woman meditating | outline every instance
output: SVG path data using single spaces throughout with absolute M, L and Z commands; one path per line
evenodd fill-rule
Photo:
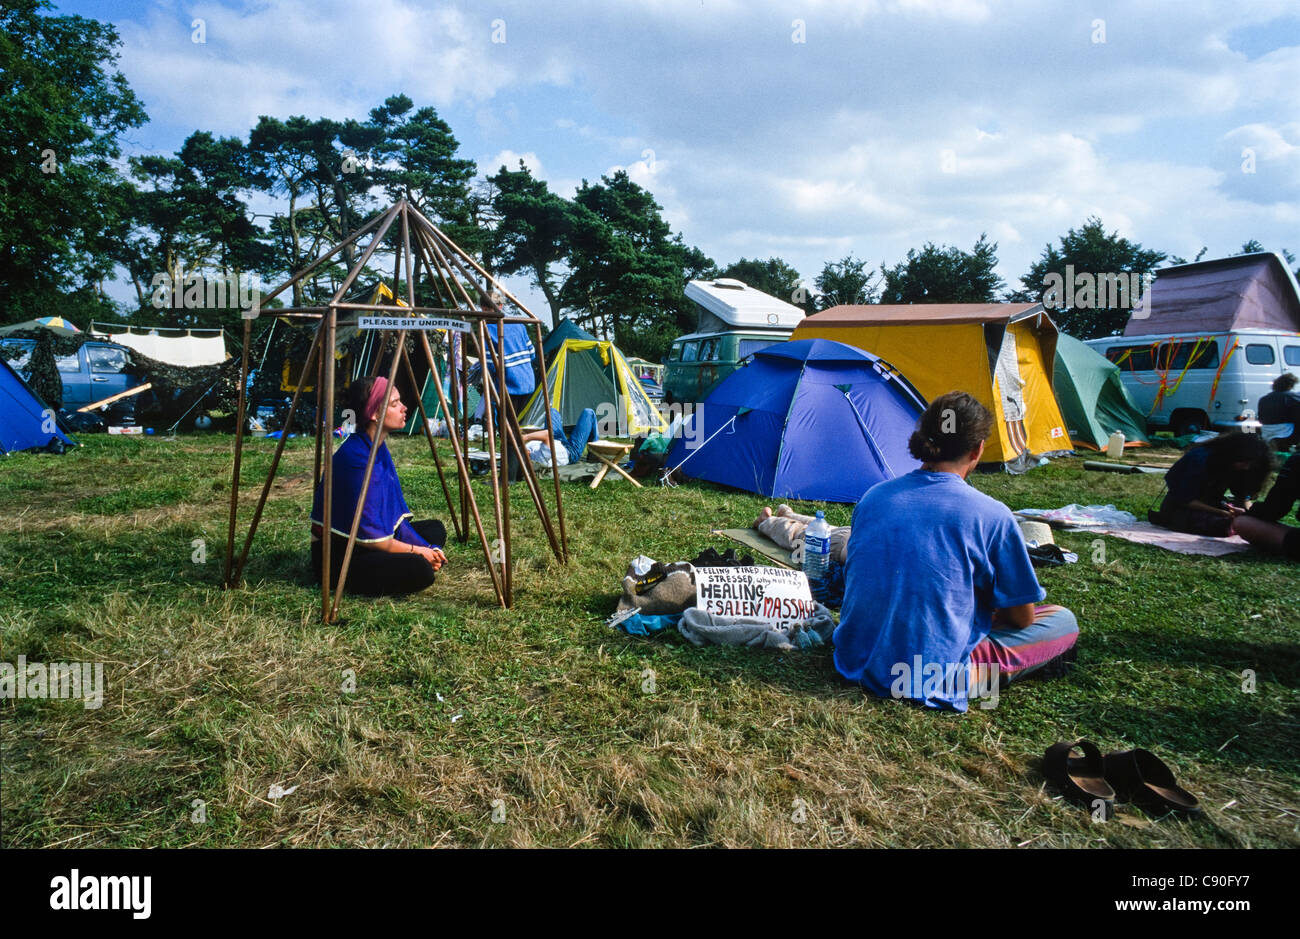
M 1165 477 L 1167 491 L 1159 510 L 1148 512 L 1149 522 L 1176 531 L 1216 537 L 1226 537 L 1232 533 L 1234 519 L 1246 511 L 1246 503 L 1260 492 L 1271 470 L 1271 454 L 1269 446 L 1260 436 L 1231 430 L 1199 446 L 1191 447 L 1168 471 Z M 1230 490 L 1234 496 L 1234 502 L 1226 501 L 1225 496 Z
M 355 382 L 348 391 L 348 406 L 356 416 L 357 428 L 334 452 L 331 509 L 331 565 L 333 582 L 337 582 L 372 446 L 378 448 L 348 572 L 346 591 L 371 595 L 403 594 L 421 590 L 434 583 L 436 573 L 447 560 L 442 550 L 446 534 L 445 526 L 438 520 L 411 522 L 412 514 L 405 501 L 390 451 L 384 440 L 388 433 L 405 427 L 407 411 L 396 388 L 390 388 L 386 377 L 373 377 Z M 316 489 L 312 512 L 312 565 L 319 582 L 322 569 L 322 547 L 323 477 Z M 389 402 L 382 429 L 379 425 L 379 413 L 386 397 Z
M 1078 632 L 1075 616 L 1065 607 L 1040 604 L 1045 594 L 1034 573 L 1023 537 L 1009 508 L 965 483 L 981 459 L 994 420 L 977 400 L 963 392 L 950 392 L 933 400 L 909 441 L 909 451 L 924 465 L 906 475 L 874 485 L 855 507 L 847 551 L 844 601 L 839 625 L 833 635 L 835 667 L 841 675 L 878 695 L 907 698 L 927 705 L 965 711 L 976 669 L 989 676 L 995 664 L 999 685 L 1072 660 Z

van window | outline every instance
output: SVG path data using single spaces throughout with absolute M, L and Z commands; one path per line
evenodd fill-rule
M 1135 371 L 1148 371 L 1153 369 L 1151 348 L 1148 344 L 1141 346 L 1117 346 L 1109 348 L 1106 352 L 1106 357 L 1111 361 L 1116 363 L 1123 369 Z
M 717 361 L 719 357 L 718 351 L 719 345 L 719 338 L 712 338 L 702 342 L 700 347 L 699 358 L 700 361 Z
M 1175 349 L 1172 361 L 1167 367 L 1170 371 L 1181 373 L 1185 368 L 1198 369 L 1217 369 L 1219 362 L 1218 347 L 1217 342 L 1211 341 L 1203 344 L 1197 349 L 1195 361 L 1189 365 L 1188 360 L 1197 344 L 1195 340 L 1181 342 L 1176 346 L 1170 343 L 1163 344 L 1158 351 L 1157 358 L 1162 369 L 1166 367 L 1170 349 Z
M 674 343 L 671 348 L 668 360 L 672 362 L 680 361 L 682 357 L 682 344 L 678 343 Z
M 62 356 L 56 358 L 56 366 L 59 371 L 70 372 L 79 372 L 81 368 L 79 353 L 74 352 L 70 355 Z
M 1286 345 L 1283 350 L 1285 365 L 1292 366 L 1300 365 L 1300 346 L 1294 345 Z
M 742 338 L 739 342 L 739 346 L 737 356 L 737 360 L 742 360 L 754 353 L 771 345 L 775 344 L 778 340 L 762 339 L 746 339 Z
M 682 343 L 681 361 L 686 362 L 691 362 L 696 361 L 699 349 L 699 343 L 694 342 Z
M 1275 360 L 1275 356 L 1273 348 L 1269 345 L 1263 344 L 1247 344 L 1245 348 L 1246 359 L 1249 364 L 1266 365 L 1273 364 Z
M 87 347 L 88 356 L 92 372 L 103 373 L 119 373 L 125 371 L 128 367 L 126 352 L 118 347 Z

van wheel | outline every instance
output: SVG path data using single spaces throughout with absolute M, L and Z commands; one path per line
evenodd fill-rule
M 1193 411 L 1182 411 L 1174 413 L 1172 423 L 1175 437 L 1201 433 L 1209 424 L 1208 418 L 1203 412 Z

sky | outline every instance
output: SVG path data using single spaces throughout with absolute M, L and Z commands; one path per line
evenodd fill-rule
M 1222 257 L 1253 237 L 1270 250 L 1300 251 L 1300 0 L 854 0 L 522 0 L 284 0 L 181 2 L 173 0 L 56 0 L 56 9 L 114 23 L 123 41 L 118 64 L 152 119 L 123 137 L 124 154 L 173 153 L 195 129 L 245 138 L 260 115 L 362 119 L 392 93 L 435 107 L 483 174 L 522 160 L 562 196 L 621 168 L 654 194 L 672 228 L 723 266 L 742 257 L 780 256 L 811 282 L 825 262 L 852 254 L 878 268 L 929 242 L 970 248 L 982 232 L 998 244 L 999 273 L 1012 288 L 1046 246 L 1094 214 L 1120 235 L 1174 255 Z M 507 283 L 543 318 L 547 308 L 539 293 L 517 278 Z

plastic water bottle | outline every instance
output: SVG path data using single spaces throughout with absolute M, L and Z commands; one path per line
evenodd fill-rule
M 830 526 L 825 520 L 823 511 L 818 510 L 815 519 L 807 525 L 804 538 L 803 570 L 809 582 L 813 598 L 820 601 L 825 597 L 825 580 L 829 569 L 830 555 Z
M 1107 443 L 1106 452 L 1109 457 L 1115 459 L 1122 458 L 1124 452 L 1125 440 L 1125 435 L 1118 430 L 1111 433 Z

